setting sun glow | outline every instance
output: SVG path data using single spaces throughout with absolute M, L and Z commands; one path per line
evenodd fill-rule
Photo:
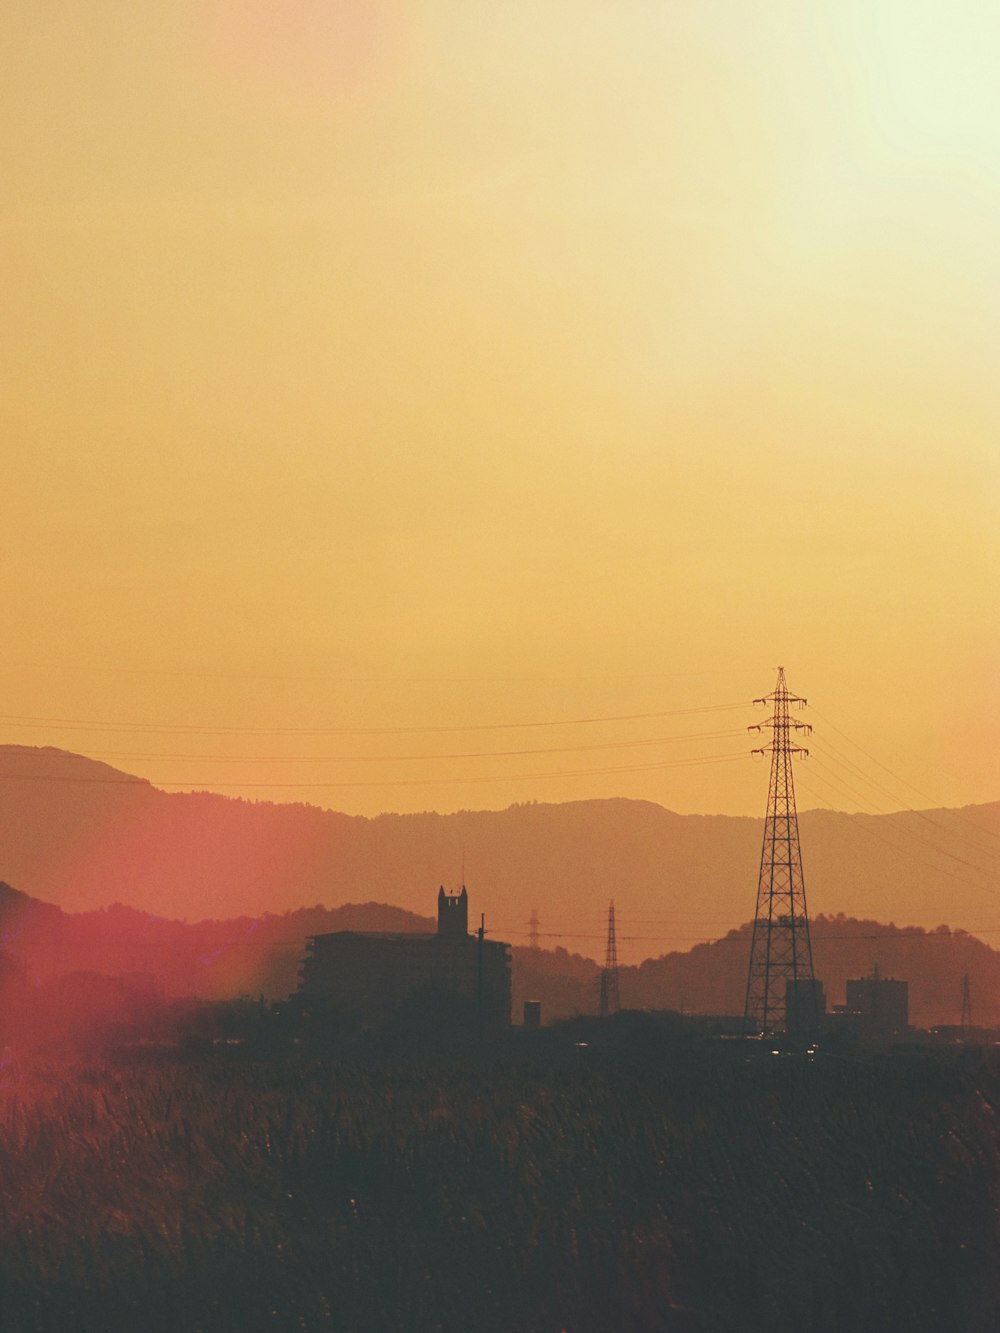
M 940 804 L 959 805 L 997 797 L 1000 252 L 1000 10 L 984 1 L 785 4 L 545 3 L 212 0 L 132 9 L 96 1 L 16 6 L 1 36 L 8 129 L 2 151 L 3 417 L 5 440 L 2 722 L 6 741 L 80 751 L 163 785 L 318 804 L 361 814 L 626 795 L 689 811 L 760 814 L 766 794 L 744 730 L 779 664 L 815 708 L 817 754 L 827 718 Z M 801 804 L 856 806 L 812 771 Z

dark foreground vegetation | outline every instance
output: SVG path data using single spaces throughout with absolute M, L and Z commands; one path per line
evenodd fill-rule
M 10 1055 L 0 1072 L 0 1319 L 5 1330 L 254 1333 L 258 1330 L 410 1330 L 499 1331 L 740 1330 L 988 1330 L 1000 1326 L 1000 1065 L 993 1051 L 970 1048 L 775 1056 L 759 1044 L 683 1039 L 642 1020 L 514 1039 L 487 1052 L 440 1048 L 417 1059 L 398 1042 L 324 1055 L 285 1048 L 267 1056 L 225 1043 L 198 1051 L 127 1050 L 82 1062 Z

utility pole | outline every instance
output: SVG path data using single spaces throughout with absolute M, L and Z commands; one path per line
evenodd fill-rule
M 971 982 L 969 974 L 965 973 L 962 978 L 961 993 L 961 1018 L 960 1023 L 963 1030 L 968 1031 L 972 1026 Z
M 599 1016 L 603 1018 L 619 1011 L 620 1006 L 615 921 L 615 909 L 613 900 L 609 903 L 608 918 L 608 931 L 605 963 L 600 976 Z
M 790 719 L 790 704 L 805 706 L 806 700 L 788 692 L 783 668 L 779 668 L 775 691 L 753 703 L 773 706 L 773 713 L 764 723 L 751 726 L 749 730 L 771 729 L 771 742 L 752 753 L 771 756 L 770 779 L 745 1001 L 744 1030 L 746 1035 L 770 1035 L 784 1026 L 782 1010 L 787 997 L 797 1026 L 815 1028 L 819 1020 L 793 782 L 792 761 L 795 755 L 808 755 L 808 751 L 793 743 L 792 732 L 812 730 L 807 724 Z

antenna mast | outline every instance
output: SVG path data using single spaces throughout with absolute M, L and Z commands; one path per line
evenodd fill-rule
M 786 997 L 800 1025 L 815 1027 L 818 1020 L 811 945 L 802 866 L 792 768 L 793 755 L 808 755 L 808 751 L 793 743 L 792 732 L 812 730 L 809 725 L 790 719 L 789 704 L 806 705 L 806 700 L 788 692 L 783 668 L 779 668 L 775 691 L 753 703 L 773 706 L 773 712 L 766 722 L 752 726 L 748 730 L 772 729 L 771 742 L 752 753 L 771 756 L 769 791 L 762 850 L 745 1001 L 744 1028 L 746 1035 L 769 1035 L 781 1028 Z
M 605 964 L 600 977 L 599 1008 L 599 1016 L 603 1018 L 619 1011 L 620 1006 L 615 921 L 615 910 L 614 901 L 610 900 L 608 912 L 608 932 Z

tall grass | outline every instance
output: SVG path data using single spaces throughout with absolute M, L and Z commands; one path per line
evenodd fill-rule
M 0 1316 L 4 1329 L 219 1333 L 264 1330 L 568 1330 L 959 1330 L 997 1327 L 1000 1316 L 1000 1179 L 998 1173 L 1000 1074 L 992 1061 L 916 1054 L 855 1061 L 754 1060 L 707 1047 L 652 1064 L 572 1050 L 542 1059 L 329 1061 L 293 1056 L 262 1062 L 225 1052 L 202 1059 L 112 1059 L 84 1064 L 7 1060 L 0 1078 Z

